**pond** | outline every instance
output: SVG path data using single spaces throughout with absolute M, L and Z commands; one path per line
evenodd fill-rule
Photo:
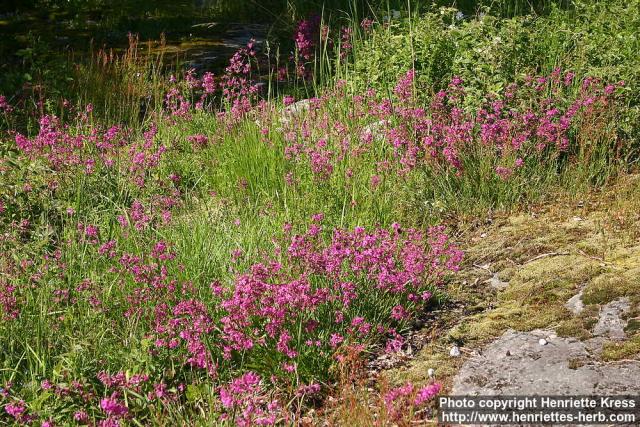
M 264 2 L 248 1 L 233 2 L 217 0 L 168 1 L 118 0 L 109 2 L 76 0 L 62 6 L 36 7 L 23 7 L 0 13 L 0 66 L 4 69 L 23 66 L 37 56 L 46 56 L 49 64 L 51 55 L 67 55 L 72 51 L 75 57 L 80 57 L 93 50 L 104 48 L 118 51 L 128 48 L 128 33 L 139 34 L 141 50 L 156 52 L 160 46 L 157 42 L 162 38 L 165 42 L 162 47 L 168 62 L 179 59 L 183 66 L 201 71 L 207 70 L 218 71 L 233 53 L 252 39 L 256 39 L 258 45 L 267 38 L 291 34 L 291 21 L 283 18 L 281 1 Z

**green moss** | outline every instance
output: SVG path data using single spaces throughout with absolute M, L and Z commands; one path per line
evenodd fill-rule
M 566 255 L 550 256 L 542 258 L 526 264 L 520 269 L 516 275 L 515 279 L 521 282 L 537 281 L 538 282 L 551 279 L 561 279 L 567 281 L 580 282 L 589 279 L 599 272 L 601 268 L 597 261 L 583 256 L 570 254 Z
M 513 265 L 510 261 L 505 259 L 506 260 L 500 260 L 496 261 L 492 264 L 491 269 L 493 271 L 500 272 L 500 274 L 509 270 L 513 270 Z
M 624 330 L 628 334 L 632 334 L 640 331 L 640 319 L 630 319 L 627 324 Z
M 523 305 L 515 301 L 504 302 L 497 307 L 490 311 L 470 317 L 460 324 L 452 328 L 449 333 L 450 339 L 461 344 L 482 343 L 501 334 L 508 329 L 512 329 L 520 331 L 528 331 L 546 327 L 551 324 L 557 323 L 569 316 L 570 312 L 561 305 L 548 304 L 532 305 Z
M 614 273 L 606 273 L 596 277 L 588 283 L 584 290 L 582 299 L 585 304 L 605 304 L 621 297 L 628 296 L 639 291 L 638 287 L 629 280 L 626 274 Z
M 639 334 L 625 341 L 610 341 L 604 344 L 601 356 L 602 360 L 607 361 L 612 361 L 631 358 L 640 354 L 640 334 Z
M 614 265 L 618 268 L 627 270 L 640 268 L 640 246 L 634 246 L 632 247 L 619 247 L 607 254 L 606 260 Z
M 534 304 L 538 305 L 555 303 L 561 300 L 564 301 L 570 297 L 573 287 L 572 282 L 561 279 L 550 279 L 552 280 L 533 281 L 529 281 L 508 287 L 503 294 L 500 295 L 500 300 L 507 301 L 516 301 L 529 305 Z
M 575 318 L 565 306 L 566 301 L 576 294 L 580 285 L 602 274 L 602 267 L 598 261 L 579 254 L 568 255 L 548 255 L 519 266 L 513 263 L 497 262 L 490 268 L 497 270 L 496 266 L 504 266 L 503 270 L 498 271 L 498 276 L 503 280 L 509 280 L 509 286 L 497 294 L 497 300 L 493 305 L 485 304 L 490 310 L 475 314 L 450 330 L 449 338 L 461 344 L 474 342 L 481 343 L 499 335 L 508 329 L 526 331 L 558 325 L 561 335 L 587 338 L 590 330 L 597 318 L 597 307 L 586 310 L 583 315 Z M 542 240 L 563 240 L 553 236 L 525 239 L 521 236 L 537 236 L 539 222 L 532 226 L 520 216 L 515 219 L 507 226 L 513 234 L 508 238 L 502 233 L 496 233 L 494 237 L 479 244 L 486 249 L 498 243 L 504 248 L 509 238 L 513 239 L 521 252 L 521 257 L 530 260 L 539 255 L 541 247 L 546 247 Z M 559 250 L 553 249 L 547 253 L 553 254 Z
M 419 386 L 429 381 L 427 373 L 429 369 L 434 369 L 434 375 L 437 381 L 446 387 L 450 385 L 453 378 L 463 363 L 463 358 L 454 358 L 449 356 L 448 352 L 449 346 L 443 341 L 433 343 L 422 349 L 417 359 L 415 359 L 409 368 L 396 369 L 386 372 L 385 375 L 391 384 L 398 385 L 409 381 Z
M 585 307 L 583 311 L 578 315 L 562 321 L 556 329 L 557 334 L 562 337 L 574 337 L 583 340 L 587 339 L 591 337 L 591 331 L 597 322 L 599 313 L 599 306 L 595 305 L 590 305 Z
M 569 369 L 577 369 L 585 365 L 585 360 L 580 358 L 573 358 L 568 361 L 568 365 Z
M 576 244 L 576 248 L 581 251 L 590 256 L 599 257 L 597 256 L 602 256 L 604 249 L 602 243 L 601 238 L 597 238 L 595 239 L 590 239 L 580 242 Z
M 513 267 L 510 267 L 503 269 L 498 272 L 498 278 L 503 281 L 508 282 L 509 282 L 517 270 L 517 269 Z

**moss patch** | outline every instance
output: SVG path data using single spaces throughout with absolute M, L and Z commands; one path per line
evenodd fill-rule
M 604 344 L 602 351 L 601 358 L 605 361 L 614 361 L 633 358 L 640 355 L 640 333 L 627 340 L 623 341 L 610 341 Z
M 576 255 L 548 256 L 528 263 L 512 271 L 508 287 L 503 291 L 498 293 L 493 308 L 468 318 L 465 322 L 452 328 L 449 333 L 450 339 L 460 343 L 483 342 L 502 333 L 508 329 L 525 331 L 552 326 L 573 318 L 572 314 L 564 305 L 566 301 L 578 292 L 580 284 L 601 273 L 601 268 L 598 262 L 587 257 Z M 578 335 L 584 336 L 589 322 L 585 316 L 584 322 L 578 319 L 572 329 L 580 329 Z M 564 331 L 568 332 L 572 326 L 566 323 Z
M 454 358 L 449 356 L 449 348 L 445 339 L 431 344 L 422 349 L 418 358 L 412 362 L 410 366 L 389 371 L 384 374 L 387 380 L 394 385 L 404 383 L 408 381 L 419 386 L 426 384 L 430 379 L 427 374 L 429 369 L 434 369 L 434 376 L 436 381 L 442 384 L 445 388 L 449 388 L 452 384 L 453 378 L 462 365 L 463 361 L 461 357 Z
M 629 281 L 620 275 L 610 273 L 606 273 L 595 278 L 588 284 L 583 293 L 582 301 L 586 304 L 605 304 L 628 294 L 630 290 L 629 287 Z
M 636 319 L 629 319 L 627 325 L 624 330 L 626 331 L 624 332 L 630 335 L 631 334 L 640 333 L 640 319 L 634 318 Z
M 574 337 L 581 340 L 585 340 L 592 337 L 591 331 L 598 321 L 599 311 L 599 306 L 595 305 L 590 305 L 585 307 L 583 311 L 579 315 L 571 317 L 562 321 L 561 322 L 556 329 L 557 334 L 562 337 Z
M 632 337 L 624 341 L 609 341 L 603 347 L 602 360 L 609 361 L 631 358 L 640 353 L 640 274 L 640 248 L 637 244 L 640 227 L 640 191 L 638 177 L 625 179 L 603 192 L 583 195 L 577 200 L 559 197 L 555 202 L 514 215 L 494 218 L 464 233 L 465 262 L 456 282 L 448 290 L 453 301 L 464 307 L 460 316 L 441 327 L 440 338 L 426 346 L 408 366 L 387 373 L 392 378 L 424 383 L 429 368 L 435 369 L 438 380 L 447 386 L 464 359 L 464 350 L 480 347 L 510 329 L 524 332 L 540 328 L 553 328 L 560 337 L 573 337 L 583 340 L 591 338 L 593 328 L 597 323 L 601 306 L 621 297 L 628 297 L 631 303 L 626 331 Z M 572 313 L 564 304 L 582 290 L 584 309 L 578 314 Z M 491 287 L 488 281 L 494 274 L 509 285 L 502 291 Z M 454 343 L 462 347 L 463 357 L 451 358 L 447 351 Z M 580 367 L 584 360 L 569 361 L 571 366 Z

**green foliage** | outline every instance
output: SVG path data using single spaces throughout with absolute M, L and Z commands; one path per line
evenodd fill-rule
M 548 74 L 556 67 L 576 72 L 580 76 L 605 77 L 609 80 L 626 80 L 631 96 L 630 106 L 637 107 L 640 81 L 640 59 L 637 54 L 640 49 L 637 30 L 640 26 L 639 4 L 637 0 L 629 2 L 615 0 L 604 2 L 589 2 L 575 1 L 569 10 L 552 7 L 550 13 L 544 16 L 529 15 L 505 18 L 485 14 L 461 17 L 456 9 L 445 8 L 392 20 L 376 28 L 373 34 L 355 47 L 355 59 L 350 79 L 356 87 L 372 86 L 385 91 L 392 87 L 398 74 L 414 66 L 420 82 L 433 87 L 434 91 L 444 88 L 453 75 L 460 76 L 478 95 L 497 91 L 526 74 Z
M 547 75 L 556 69 L 575 72 L 577 80 L 590 76 L 610 82 L 625 81 L 624 100 L 615 113 L 616 119 L 599 131 L 599 136 L 582 134 L 581 139 L 603 142 L 584 144 L 574 171 L 561 179 L 563 186 L 578 189 L 583 183 L 602 184 L 620 169 L 628 168 L 637 162 L 640 144 L 640 65 L 640 42 L 636 29 L 640 28 L 639 1 L 588 2 L 577 0 L 568 5 L 553 3 L 539 4 L 544 15 L 508 13 L 503 8 L 507 3 L 498 2 L 493 9 L 477 5 L 482 12 L 475 15 L 464 15 L 454 8 L 430 8 L 423 13 L 405 11 L 400 18 L 392 18 L 375 27 L 370 35 L 355 38 L 352 63 L 345 65 L 341 75 L 356 92 L 372 87 L 382 94 L 392 93 L 398 75 L 412 68 L 416 71 L 415 85 L 418 97 L 426 100 L 438 91 L 446 89 L 453 76 L 462 78 L 465 88 L 465 106 L 469 109 L 476 109 L 489 94 L 501 98 L 510 82 L 520 82 L 526 76 Z M 519 184 L 516 179 L 503 183 L 491 172 L 494 166 L 480 154 L 466 158 L 465 170 L 471 172 L 461 179 L 425 169 L 423 178 L 412 181 L 406 197 L 415 212 L 436 212 L 452 208 L 464 210 L 475 207 L 507 206 L 542 195 L 548 185 L 556 185 L 561 164 L 544 169 L 537 163 L 528 164 Z M 624 146 L 623 163 L 614 160 L 620 145 Z M 469 4 L 464 11 L 473 9 Z
M 122 392 L 133 417 L 142 424 L 212 424 L 219 420 L 218 389 L 203 371 L 188 368 L 176 355 L 156 349 L 152 340 L 155 333 L 149 312 L 127 313 L 127 308 L 136 304 L 136 278 L 98 252 L 97 242 L 88 242 L 83 227 L 90 223 L 100 230 L 100 244 L 117 240 L 118 255 L 147 256 L 150 247 L 162 239 L 178 254 L 174 262 L 154 264 L 147 273 L 166 268 L 167 276 L 184 287 L 175 293 L 201 300 L 217 323 L 222 314 L 210 284 L 219 280 L 228 290 L 237 274 L 264 260 L 282 241 L 284 223 L 298 230 L 306 226 L 311 215 L 322 212 L 328 228 L 387 227 L 396 221 L 412 228 L 440 222 L 458 214 L 474 214 L 536 200 L 557 187 L 576 190 L 603 184 L 637 159 L 640 76 L 639 42 L 636 34 L 640 19 L 632 10 L 640 3 L 616 0 L 599 3 L 534 2 L 532 9 L 522 1 L 466 5 L 489 13 L 462 17 L 452 8 L 405 11 L 401 18 L 393 17 L 390 4 L 378 14 L 379 21 L 370 34 L 359 28 L 358 3 L 351 6 L 354 48 L 343 58 L 328 48 L 316 57 L 314 80 L 298 80 L 291 92 L 323 98 L 319 110 L 304 110 L 296 117 L 284 113 L 278 96 L 239 119 L 191 108 L 183 118 L 169 115 L 163 103 L 168 86 L 161 55 L 139 56 L 135 38 L 129 51 L 114 56 L 106 52 L 73 68 L 52 62 L 45 43 L 34 37 L 20 53 L 24 67 L 9 76 L 9 86 L 35 80 L 21 106 L 27 114 L 17 123 L 6 113 L 6 127 L 34 135 L 39 114 L 58 113 L 70 138 L 84 134 L 80 161 L 54 168 L 44 155 L 34 156 L 16 151 L 14 134 L 3 135 L 0 144 L 0 267 L 2 290 L 12 288 L 0 310 L 11 310 L 14 284 L 20 308 L 20 319 L 0 323 L 0 380 L 15 383 L 15 395 L 26 401 L 31 411 L 63 422 L 71 418 L 70 408 L 82 406 L 70 396 L 56 397 L 37 386 L 44 378 L 63 385 L 78 378 L 98 393 L 108 390 L 95 378 L 100 371 L 142 373 L 171 384 L 186 384 L 182 400 L 165 404 L 148 400 L 130 390 Z M 496 166 L 515 164 L 515 156 L 481 144 L 477 131 L 460 150 L 461 168 L 455 169 L 421 154 L 415 167 L 400 171 L 396 149 L 386 138 L 386 130 L 410 120 L 392 111 L 382 120 L 368 109 L 385 96 L 396 107 L 422 107 L 455 76 L 462 76 L 467 94 L 463 106 L 469 110 L 490 99 L 503 97 L 507 86 L 529 74 L 548 74 L 558 67 L 576 72 L 578 80 L 590 75 L 610 81 L 626 80 L 624 96 L 572 127 L 570 151 L 527 152 L 520 169 L 507 179 L 496 174 Z M 507 327 L 529 329 L 567 318 L 564 302 L 575 292 L 574 285 L 590 279 L 601 263 L 589 257 L 572 256 L 574 270 L 566 271 L 566 258 L 548 258 L 526 263 L 548 246 L 546 229 L 525 231 L 536 238 L 519 253 L 500 240 L 482 254 L 509 251 L 523 267 L 511 278 L 512 289 L 501 294 L 499 307 L 470 327 L 472 336 L 483 338 Z M 265 375 L 282 370 L 283 356 L 273 352 L 236 354 L 220 374 L 222 382 L 249 367 Z M 94 148 L 93 133 L 115 124 L 127 126 L 126 136 L 113 159 L 116 164 L 88 171 L 86 161 L 106 154 Z M 331 380 L 334 354 L 305 357 L 289 387 L 308 379 Z M 388 315 L 396 301 L 372 288 L 359 303 L 365 313 L 375 319 Z M 118 224 L 130 217 L 134 200 L 144 204 L 154 219 L 140 229 Z M 400 100 L 392 92 L 400 76 L 415 68 L 414 98 Z M 164 148 L 157 164 L 142 169 L 143 185 L 138 184 L 131 159 L 135 154 L 152 155 Z M 611 284 L 604 275 L 585 288 L 585 300 L 605 301 Z M 71 95 L 74 105 L 94 104 L 86 118 L 78 122 L 58 101 Z M 325 340 L 334 326 L 334 313 L 320 312 L 299 319 L 318 320 Z M 276 2 L 293 16 L 311 6 L 310 2 Z M 172 197 L 171 220 L 159 221 L 159 201 Z M 312 150 L 332 167 L 326 177 L 313 168 Z M 247 5 L 219 2 L 208 5 L 231 15 Z M 75 2 L 47 6 L 104 7 L 105 2 Z M 568 330 L 587 330 L 590 318 L 563 325 Z M 579 88 L 570 86 L 558 102 L 570 104 Z M 540 101 L 532 96 L 520 99 L 522 112 Z M 611 347 L 612 359 L 638 351 Z M 143 134 L 152 119 L 159 131 L 148 139 Z M 355 98 L 371 86 L 378 91 L 371 99 Z M 206 144 L 193 144 L 194 135 L 206 136 Z M 616 293 L 631 295 L 627 281 Z M 48 93 L 37 88 L 52 83 Z M 97 407 L 91 417 L 104 417 Z M 307 137 L 294 133 L 305 127 Z

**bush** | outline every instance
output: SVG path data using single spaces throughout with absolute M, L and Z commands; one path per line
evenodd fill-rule
M 548 15 L 542 16 L 527 15 L 510 18 L 501 18 L 484 14 L 477 16 L 463 16 L 455 9 L 445 8 L 384 23 L 376 27 L 371 35 L 354 46 L 354 62 L 348 80 L 361 90 L 371 86 L 383 92 L 389 92 L 395 83 L 396 76 L 408 69 L 415 68 L 418 83 L 434 92 L 446 88 L 453 75 L 462 78 L 465 83 L 469 103 L 478 103 L 486 93 L 500 93 L 511 83 L 526 75 L 549 74 L 556 68 L 574 71 L 580 80 L 588 76 L 614 81 L 625 81 L 626 103 L 618 122 L 618 127 L 631 139 L 638 142 L 640 109 L 640 41 L 637 36 L 640 18 L 637 12 L 640 3 L 636 0 L 629 2 L 625 1 L 589 2 L 577 0 L 567 9 L 552 7 Z

